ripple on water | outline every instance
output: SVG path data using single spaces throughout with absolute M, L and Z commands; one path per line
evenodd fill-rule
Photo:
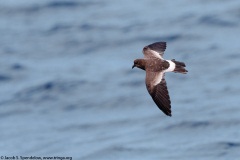
M 198 22 L 200 24 L 210 25 L 212 26 L 227 27 L 234 27 L 238 26 L 238 23 L 236 22 L 232 22 L 234 21 L 227 20 L 220 18 L 216 15 L 205 15 L 201 17 L 200 18 Z

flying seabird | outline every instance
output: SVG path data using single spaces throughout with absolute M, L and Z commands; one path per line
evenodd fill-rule
M 146 77 L 145 79 L 146 87 L 154 102 L 155 102 L 159 109 L 163 111 L 166 115 L 171 116 L 171 103 L 166 83 L 164 76 L 166 72 L 172 72 L 186 74 L 188 71 L 184 68 L 186 67 L 185 63 L 177 61 L 174 60 L 176 59 L 168 60 L 164 60 L 163 57 L 164 52 L 166 48 L 166 42 L 158 42 L 154 43 L 144 47 L 143 50 L 144 58 L 142 59 L 138 59 L 134 60 L 134 64 L 133 64 L 132 68 L 137 67 L 141 69 L 146 71 Z

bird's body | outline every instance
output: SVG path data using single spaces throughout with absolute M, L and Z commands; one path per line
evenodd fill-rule
M 146 71 L 146 76 L 145 81 L 147 89 L 152 98 L 161 111 L 162 110 L 166 115 L 171 116 L 171 103 L 166 83 L 164 76 L 166 72 L 173 72 L 186 74 L 187 70 L 185 69 L 185 65 L 183 62 L 179 62 L 174 60 L 164 60 L 163 57 L 162 57 L 166 48 L 166 42 L 157 42 L 144 47 L 143 50 L 144 58 L 142 59 L 136 59 L 132 68 L 137 67 L 141 69 Z

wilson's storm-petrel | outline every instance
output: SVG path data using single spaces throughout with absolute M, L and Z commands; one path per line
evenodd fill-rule
M 172 72 L 186 74 L 188 71 L 184 68 L 186 67 L 185 63 L 177 61 L 174 60 L 176 59 L 168 60 L 164 60 L 163 57 L 164 52 L 166 48 L 166 42 L 157 42 L 155 43 L 154 43 L 144 47 L 143 50 L 144 58 L 142 59 L 138 59 L 134 60 L 134 64 L 133 64 L 132 68 L 137 67 L 141 69 L 146 71 L 146 80 L 145 78 L 146 87 L 154 102 L 155 102 L 159 109 L 163 111 L 166 115 L 171 116 L 171 103 L 166 83 L 165 78 L 164 79 L 165 72 Z

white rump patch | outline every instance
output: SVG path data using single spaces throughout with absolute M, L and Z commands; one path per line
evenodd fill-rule
M 163 59 L 163 57 L 157 52 L 153 50 L 149 49 L 153 55 L 161 59 Z
M 170 65 L 169 68 L 164 71 L 165 72 L 170 72 L 174 71 L 176 64 L 170 60 L 165 60 L 168 61 Z

